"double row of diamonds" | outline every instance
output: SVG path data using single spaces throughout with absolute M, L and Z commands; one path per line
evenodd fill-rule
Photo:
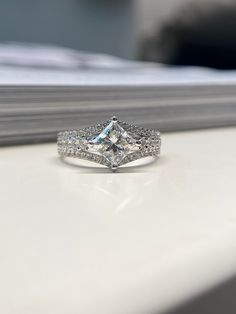
M 58 138 L 57 142 L 58 146 L 58 152 L 61 157 L 76 157 L 82 159 L 88 160 L 94 162 L 107 166 L 109 166 L 109 164 L 106 159 L 103 156 L 87 152 L 82 139 L 81 136 L 83 132 L 81 131 L 83 130 L 73 130 L 71 131 L 67 131 L 58 133 Z

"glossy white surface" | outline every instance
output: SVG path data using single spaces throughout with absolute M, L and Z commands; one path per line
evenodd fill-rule
M 236 128 L 169 134 L 163 136 L 163 146 L 162 155 L 159 161 L 146 166 L 124 169 L 117 173 L 110 173 L 108 169 L 80 167 L 62 163 L 56 156 L 56 145 L 52 144 L 4 148 L 0 148 L 0 205 L 0 312 L 6 314 L 68 314 L 72 313 L 95 314 L 146 314 L 153 311 L 158 313 L 203 291 L 236 273 L 236 195 L 235 191 L 236 173 Z

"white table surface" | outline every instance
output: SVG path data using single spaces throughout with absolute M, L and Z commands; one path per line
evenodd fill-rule
M 144 166 L 122 169 L 117 173 L 111 173 L 105 169 L 65 164 L 56 157 L 56 144 L 49 144 L 0 148 L 0 313 L 9 314 L 136 314 L 159 313 L 204 291 L 236 274 L 236 128 L 168 134 L 163 136 L 163 146 L 161 158 L 157 162 Z

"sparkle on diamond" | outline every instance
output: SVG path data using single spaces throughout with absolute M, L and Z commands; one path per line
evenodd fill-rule
M 124 157 L 133 152 L 139 150 L 139 144 L 137 144 L 137 139 L 135 139 L 126 131 L 121 127 L 117 121 L 114 117 L 105 128 L 104 128 L 100 134 L 93 136 L 88 139 L 88 152 L 99 154 L 105 157 L 109 162 L 112 167 L 116 167 L 120 164 Z

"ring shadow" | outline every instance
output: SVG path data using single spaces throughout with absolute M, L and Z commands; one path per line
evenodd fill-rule
M 122 166 L 118 168 L 115 172 L 108 168 L 104 166 L 96 166 L 97 164 L 93 162 L 89 161 L 86 161 L 78 159 L 74 159 L 66 157 L 67 158 L 59 157 L 54 157 L 53 159 L 54 163 L 56 162 L 61 165 L 68 166 L 78 170 L 83 170 L 79 173 L 90 173 L 95 174 L 93 173 L 102 174 L 100 173 L 106 174 L 110 174 L 117 173 L 115 174 L 132 173 L 141 173 L 150 172 L 150 167 L 157 163 L 161 165 L 164 161 L 165 163 L 165 159 L 163 156 L 158 158 L 149 157 L 143 158 L 137 161 L 129 163 L 131 164 L 127 166 Z

